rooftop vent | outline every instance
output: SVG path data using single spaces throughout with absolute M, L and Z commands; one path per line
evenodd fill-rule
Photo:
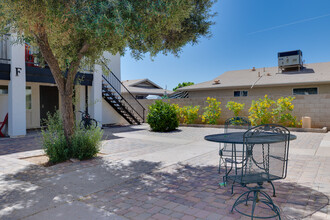
M 214 84 L 220 84 L 220 80 L 214 80 Z
M 280 70 L 285 71 L 288 69 L 297 68 L 295 69 L 299 70 L 302 68 L 303 64 L 302 55 L 302 51 L 300 50 L 293 50 L 295 51 L 279 52 L 278 55 L 278 66 Z

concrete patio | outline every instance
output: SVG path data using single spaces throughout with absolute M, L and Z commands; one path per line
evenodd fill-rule
M 0 139 L 0 219 L 186 219 L 247 219 L 236 213 L 229 212 L 235 200 L 245 189 L 237 187 L 232 196 L 230 187 L 219 187 L 220 176 L 217 171 L 218 159 L 218 144 L 204 141 L 205 135 L 223 132 L 221 129 L 180 127 L 177 131 L 169 133 L 160 133 L 150 132 L 147 125 L 106 128 L 102 149 L 103 156 L 92 160 L 77 162 L 67 162 L 49 167 L 42 167 L 20 159 L 26 157 L 42 154 L 39 132 L 32 132 L 23 138 L 11 139 Z M 294 133 L 298 139 L 290 143 L 290 148 L 288 176 L 285 180 L 274 182 L 278 195 L 272 199 L 281 209 L 282 219 L 330 219 L 329 197 L 330 193 L 330 134 L 306 133 Z M 268 210 L 258 209 L 259 214 L 266 214 Z M 271 186 L 266 184 L 266 190 L 271 193 Z M 243 206 L 242 210 L 252 208 Z

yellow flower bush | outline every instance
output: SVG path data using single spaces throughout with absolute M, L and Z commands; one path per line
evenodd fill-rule
M 199 104 L 198 106 L 185 106 L 180 109 L 180 115 L 183 120 L 183 123 L 190 124 L 194 123 L 194 122 L 198 117 L 198 112 L 200 108 Z
M 178 104 L 172 104 L 172 105 L 176 112 L 179 120 L 180 120 L 180 115 L 181 109 Z
M 280 124 L 284 126 L 291 126 L 295 127 L 298 125 L 296 117 L 291 114 L 294 108 L 294 106 L 292 103 L 292 101 L 296 98 L 294 97 L 289 97 L 291 96 L 283 98 L 284 97 L 279 98 L 276 102 L 276 107 L 272 110 L 273 118 L 274 123 L 276 123 Z
M 245 105 L 244 103 L 240 103 L 232 101 L 229 101 L 226 106 L 226 108 L 227 108 L 231 111 L 233 112 L 235 117 L 239 116 L 239 113 L 244 109 Z
M 252 125 L 256 126 L 256 125 L 272 123 L 272 112 L 271 108 L 275 101 L 271 99 L 270 99 L 266 94 L 263 99 L 256 100 L 258 101 L 253 100 L 251 106 L 249 110 L 249 118 L 251 122 Z
M 257 125 L 271 123 L 281 124 L 281 125 L 285 126 L 296 127 L 301 123 L 298 123 L 295 116 L 292 116 L 292 112 L 294 108 L 292 102 L 296 97 L 282 97 L 275 101 L 269 98 L 266 94 L 265 97 L 256 101 L 253 100 L 251 106 L 249 110 L 249 118 L 252 125 Z
M 220 118 L 221 111 L 220 104 L 221 106 L 221 102 L 216 102 L 218 101 L 214 98 L 212 98 L 208 97 L 206 101 L 208 104 L 208 106 L 204 108 L 204 112 L 202 116 L 202 122 L 205 122 L 209 124 L 216 124 L 218 119 Z

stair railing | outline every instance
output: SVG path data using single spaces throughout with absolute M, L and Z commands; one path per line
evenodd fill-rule
M 122 101 L 123 101 L 139 116 L 142 120 L 142 122 L 145 122 L 145 109 L 143 106 L 126 87 L 118 78 L 109 68 L 103 61 L 104 66 L 108 69 L 108 70 L 114 80 L 114 82 L 109 82 L 109 80 L 103 74 L 102 76 L 104 80 L 108 83 L 114 91 L 116 95 L 120 97 Z M 133 100 L 138 108 L 140 108 L 140 113 L 134 108 L 132 106 L 121 94 L 122 93 L 118 91 L 119 89 L 117 88 L 124 88 L 127 92 L 127 93 L 133 98 L 129 100 Z M 118 85 L 119 86 L 114 86 L 114 85 Z M 120 86 L 122 87 L 117 87 Z M 112 79 L 111 81 L 113 81 Z

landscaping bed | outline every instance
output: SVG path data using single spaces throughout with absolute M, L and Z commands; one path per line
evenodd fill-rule
M 19 159 L 30 162 L 31 163 L 37 165 L 46 167 L 53 166 L 58 164 L 60 163 L 50 163 L 49 161 L 49 157 L 45 154 L 41 155 L 37 155 L 28 157 L 19 158 Z M 66 161 L 63 162 L 68 163 L 74 163 L 79 161 L 81 160 L 74 159 L 70 159 Z M 97 153 L 97 156 L 95 158 L 101 157 L 108 154 L 101 153 Z M 93 157 L 92 159 L 94 159 Z
M 303 128 L 289 127 L 287 128 L 291 131 L 298 132 L 304 132 L 321 133 L 327 133 L 328 130 L 327 127 L 319 128 Z M 224 125 L 220 125 L 202 124 L 180 124 L 180 126 L 185 127 L 202 127 L 219 128 L 223 128 L 226 126 Z

